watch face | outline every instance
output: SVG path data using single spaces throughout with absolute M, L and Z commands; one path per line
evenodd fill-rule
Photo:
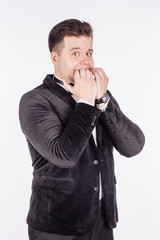
M 107 99 L 105 95 L 102 99 L 102 102 L 105 103 L 107 102 Z

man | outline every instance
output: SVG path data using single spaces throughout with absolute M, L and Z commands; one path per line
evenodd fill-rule
M 87 23 L 75 19 L 71 19 L 59 23 L 52 29 L 49 35 L 49 48 L 51 53 L 51 57 L 55 70 L 55 75 L 47 75 L 42 84 L 34 89 L 23 95 L 20 104 L 20 121 L 22 130 L 26 137 L 31 155 L 34 170 L 33 174 L 32 193 L 27 221 L 29 228 L 29 239 L 47 240 L 62 239 L 68 240 L 72 239 L 103 240 L 113 240 L 113 228 L 115 228 L 118 220 L 117 211 L 113 154 L 113 147 L 115 147 L 119 153 L 127 157 L 131 157 L 137 154 L 142 150 L 144 143 L 144 136 L 140 128 L 126 117 L 122 112 L 116 101 L 107 89 L 108 85 L 108 78 L 102 68 L 94 68 L 93 55 L 93 48 L 92 44 L 93 38 L 92 27 Z

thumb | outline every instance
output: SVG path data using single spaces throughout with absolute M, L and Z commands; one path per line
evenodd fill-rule
M 62 80 L 65 88 L 70 92 L 73 94 L 74 94 L 74 87 L 71 86 L 66 80 Z

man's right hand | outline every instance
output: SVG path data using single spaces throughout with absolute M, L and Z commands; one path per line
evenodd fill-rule
M 93 77 L 93 76 L 92 72 L 88 69 L 83 69 L 85 68 L 79 70 L 75 70 L 74 75 L 74 85 L 73 87 L 69 85 L 66 81 L 63 80 L 64 86 L 73 94 L 79 98 L 77 99 L 83 99 L 89 102 L 93 105 L 95 104 L 95 100 L 97 93 L 97 85 Z

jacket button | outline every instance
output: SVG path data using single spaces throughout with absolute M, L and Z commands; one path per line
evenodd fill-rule
M 96 191 L 97 192 L 99 188 L 96 186 L 94 187 L 94 191 Z
M 97 165 L 98 164 L 98 160 L 94 160 L 94 164 Z

